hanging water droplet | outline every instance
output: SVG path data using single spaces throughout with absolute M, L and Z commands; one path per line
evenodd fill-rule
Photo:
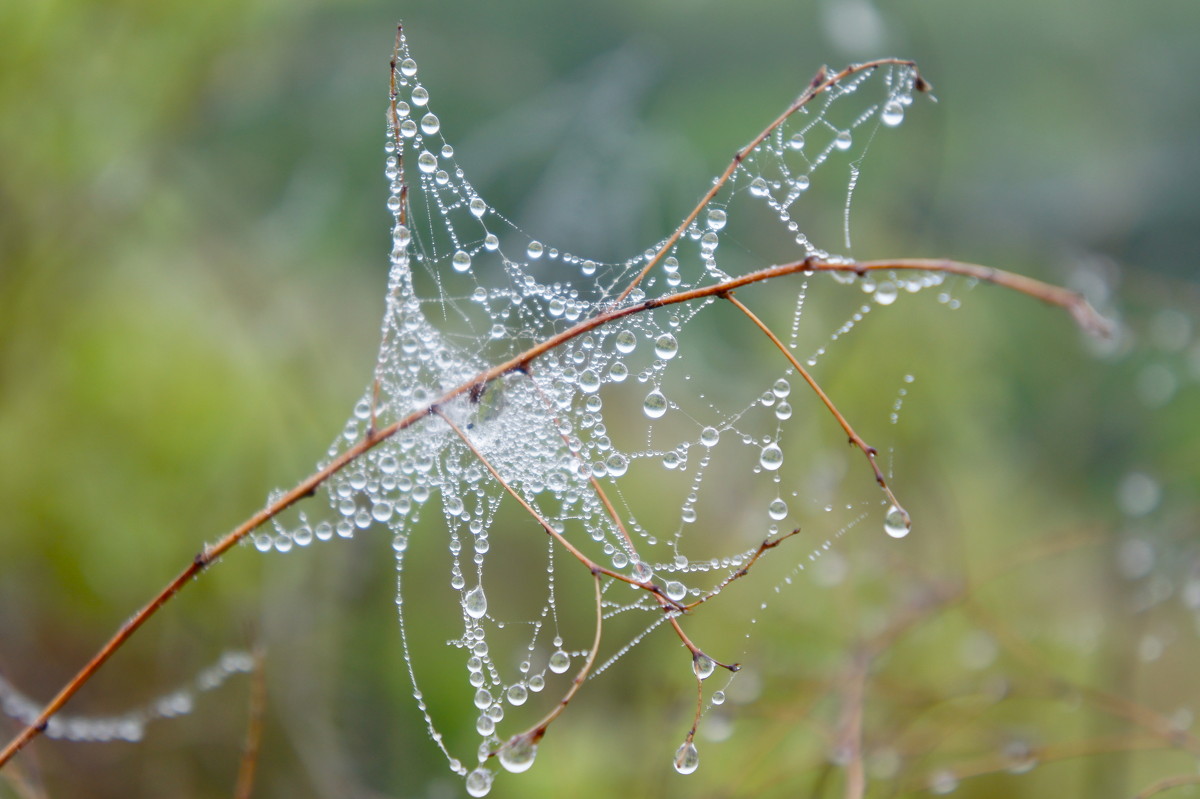
M 406 138 L 411 138 L 415 137 L 418 129 L 417 123 L 412 119 L 406 119 L 401 122 L 400 129 L 401 135 Z
M 892 505 L 888 510 L 885 516 L 884 527 L 886 533 L 893 538 L 904 538 L 911 530 L 911 522 L 906 513 L 896 505 Z
M 887 102 L 882 109 L 881 119 L 884 124 L 890 127 L 894 127 L 898 125 L 903 121 L 904 113 L 904 106 L 897 100 L 894 99 Z
M 847 130 L 843 130 L 838 133 L 834 140 L 834 146 L 839 150 L 844 151 L 849 149 L 852 145 L 853 141 L 851 132 Z
M 418 157 L 418 167 L 423 173 L 430 174 L 434 172 L 437 168 L 437 157 L 432 153 L 427 150 L 423 150 Z
M 427 113 L 422 118 L 420 125 L 422 132 L 428 135 L 436 134 L 440 128 L 440 122 L 437 116 L 432 113 Z
M 772 388 L 772 392 L 776 397 L 783 398 L 789 395 L 790 391 L 790 385 L 789 381 L 783 378 L 779 378 L 774 384 Z
M 578 378 L 578 383 L 580 390 L 586 393 L 593 393 L 597 391 L 601 384 L 599 376 L 593 370 L 589 369 L 581 373 Z
M 885 306 L 890 305 L 897 299 L 898 293 L 898 287 L 894 282 L 888 281 L 884 281 L 878 285 L 873 296 L 875 301 L 879 304 Z
M 687 592 L 686 586 L 681 582 L 672 580 L 666 583 L 664 590 L 667 597 L 672 600 L 677 602 L 682 600 L 686 596 Z
M 780 401 L 775 408 L 775 414 L 778 419 L 782 420 L 786 420 L 790 418 L 792 414 L 792 406 L 787 401 Z
M 796 132 L 788 139 L 787 146 L 794 151 L 803 150 L 805 143 L 805 139 L 803 133 L 799 132 Z
M 727 213 L 721 209 L 710 209 L 707 214 L 706 223 L 709 229 L 716 231 L 723 229 L 726 225 L 727 221 Z
M 509 703 L 515 706 L 522 706 L 527 700 L 528 696 L 528 692 L 526 688 L 523 684 L 518 683 L 510 687 L 506 694 Z
M 464 272 L 470 269 L 472 261 L 470 255 L 462 249 L 456 251 L 452 259 L 452 265 L 455 270 L 459 272 Z
M 484 242 L 484 246 L 486 250 L 491 251 L 497 250 L 499 246 L 499 238 L 494 234 L 490 233 L 486 235 Z
M 678 344 L 676 338 L 669 333 L 665 333 L 657 338 L 655 342 L 655 353 L 660 359 L 667 360 L 672 358 L 678 353 Z
M 760 463 L 763 468 L 770 471 L 778 470 L 781 466 L 783 462 L 783 454 L 781 448 L 775 443 L 771 443 L 762 449 L 760 456 Z
M 749 185 L 749 191 L 753 196 L 762 197 L 767 196 L 769 192 L 769 188 L 765 179 L 761 177 L 758 177 L 753 179 Z
M 781 498 L 776 497 L 768 506 L 768 514 L 770 518 L 776 521 L 780 521 L 786 517 L 788 513 L 788 507 L 786 502 Z
M 614 339 L 614 346 L 617 351 L 622 354 L 629 354 L 635 349 L 637 342 L 637 336 L 631 330 L 623 330 L 618 332 Z
M 511 739 L 502 745 L 498 753 L 498 758 L 501 766 L 511 773 L 520 773 L 529 769 L 533 764 L 537 751 L 537 745 L 533 743 L 528 736 L 522 735 Z
M 697 677 L 702 680 L 706 679 L 714 673 L 715 667 L 715 663 L 712 659 L 701 653 L 698 653 L 693 656 L 693 669 Z
M 660 390 L 655 389 L 646 396 L 643 405 L 643 409 L 646 416 L 652 419 L 658 419 L 665 415 L 668 408 L 668 401 Z
M 704 233 L 700 239 L 700 248 L 703 255 L 711 255 L 717 248 L 719 244 L 719 238 L 716 233 L 710 230 Z
M 796 177 L 792 182 L 796 190 L 801 192 L 807 190 L 810 185 L 810 179 L 808 175 L 804 174 Z
M 544 252 L 544 247 L 542 243 L 536 240 L 530 242 L 527 248 L 527 255 L 530 259 L 535 260 L 541 258 Z
M 477 708 L 482 710 L 489 707 L 493 703 L 493 698 L 490 692 L 484 688 L 480 688 L 476 693 L 474 697 L 474 703 Z
M 609 457 L 605 463 L 608 474 L 612 477 L 617 478 L 623 476 L 626 472 L 628 468 L 628 459 L 623 455 L 618 453 Z
M 481 218 L 485 213 L 487 209 L 486 203 L 480 197 L 474 197 L 469 204 L 469 211 L 477 218 Z
M 414 87 L 411 93 L 411 98 L 413 105 L 424 107 L 429 101 L 429 93 L 424 87 L 418 84 L 418 85 Z
M 487 608 L 487 599 L 481 585 L 478 585 L 464 596 L 463 603 L 464 610 L 469 617 L 476 619 L 482 618 L 486 614 Z
M 700 440 L 703 445 L 710 448 L 715 446 L 719 441 L 720 433 L 715 427 L 707 426 L 701 430 Z
M 557 674 L 563 673 L 569 669 L 570 665 L 570 657 L 563 649 L 557 649 L 549 658 L 548 666 L 551 671 Z
M 720 705 L 725 702 L 726 698 L 724 691 L 718 690 L 713 693 L 711 697 L 711 703 L 714 705 Z
M 674 758 L 674 766 L 677 772 L 684 775 L 694 773 L 698 767 L 698 753 L 693 741 L 689 739 L 682 744 L 677 751 Z
M 482 797 L 487 795 L 490 791 L 494 775 L 490 770 L 480 767 L 468 773 L 465 783 L 466 792 L 472 797 Z

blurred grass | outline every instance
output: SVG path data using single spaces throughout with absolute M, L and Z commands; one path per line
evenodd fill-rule
M 498 779 L 492 795 L 838 795 L 842 774 L 824 764 L 838 715 L 837 687 L 853 651 L 934 585 L 979 577 L 1004 560 L 1083 532 L 1096 542 L 1015 570 L 972 596 L 1045 660 L 1045 674 L 1001 647 L 978 615 L 946 608 L 889 651 L 871 674 L 866 706 L 873 795 L 904 795 L 909 776 L 962 765 L 1019 739 L 1039 746 L 1128 730 L 1047 681 L 1052 673 L 1127 695 L 1189 727 L 1200 699 L 1195 679 L 1200 359 L 1196 270 L 1197 130 L 1195 7 L 1020 2 L 966 7 L 943 0 L 881 6 L 884 38 L 871 43 L 828 22 L 853 4 L 619 2 L 597 9 L 528 0 L 501 4 L 17 2 L 0 5 L 0 671 L 31 695 L 48 698 L 128 614 L 215 537 L 312 468 L 367 379 L 376 347 L 387 242 L 380 164 L 387 61 L 394 22 L 403 17 L 448 137 L 481 192 L 526 230 L 611 260 L 642 249 L 677 221 L 733 152 L 803 87 L 818 66 L 891 53 L 919 60 L 941 103 L 916 107 L 900 133 L 874 145 L 855 199 L 856 256 L 947 255 L 1106 291 L 1126 330 L 1109 354 L 1094 358 L 1066 319 L 1023 298 L 955 283 L 957 312 L 919 295 L 870 320 L 826 362 L 820 379 L 894 449 L 898 483 L 919 525 L 902 545 L 859 532 L 836 542 L 835 556 L 757 624 L 759 701 L 736 705 L 729 740 L 701 743 L 701 771 L 682 779 L 668 765 L 688 717 L 686 676 L 658 666 L 678 654 L 670 640 L 652 640 L 578 698 L 527 776 Z M 271 559 L 239 549 L 174 602 L 71 705 L 72 712 L 117 712 L 185 681 L 224 649 L 264 636 L 271 647 L 270 707 L 259 796 L 457 795 L 412 709 L 395 629 L 391 553 L 372 535 Z M 246 684 L 233 681 L 184 720 L 152 726 L 145 744 L 96 746 L 39 741 L 14 766 L 49 796 L 229 795 L 244 726 Z M 1078 758 L 1021 774 L 963 780 L 957 796 L 1130 795 L 1161 776 L 1196 771 L 1186 755 L 1129 753 Z M 900 426 L 883 427 L 900 373 L 916 372 Z M 841 322 L 837 312 L 810 309 L 817 334 Z M 941 742 L 932 755 L 907 755 L 910 737 Z M 745 608 L 729 608 L 729 638 L 740 641 Z M 1138 496 L 1136 474 L 1149 475 L 1159 498 Z M 857 486 L 859 463 L 839 483 Z

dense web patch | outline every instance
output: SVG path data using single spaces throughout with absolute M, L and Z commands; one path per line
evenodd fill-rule
M 370 449 L 326 482 L 335 521 L 281 523 L 254 535 L 259 550 L 281 550 L 386 526 L 396 556 L 400 626 L 416 700 L 434 740 L 473 796 L 485 795 L 492 782 L 491 758 L 513 773 L 531 767 L 541 735 L 584 679 L 602 673 L 653 629 L 670 625 L 690 653 L 698 687 L 720 667 L 736 672 L 694 645 L 681 626 L 693 609 L 710 600 L 791 534 L 789 491 L 779 478 L 788 452 L 782 433 L 803 371 L 799 359 L 815 365 L 823 350 L 779 362 L 770 379 L 739 386 L 734 400 L 697 393 L 690 385 L 689 358 L 704 360 L 703 344 L 688 344 L 695 320 L 720 299 L 714 294 L 652 308 L 655 302 L 722 283 L 747 272 L 739 237 L 764 222 L 785 235 L 798 257 L 839 261 L 801 231 L 806 196 L 815 176 L 831 172 L 848 187 L 842 237 L 849 245 L 849 207 L 861 160 L 878 128 L 898 126 L 922 81 L 910 63 L 891 61 L 853 67 L 833 76 L 822 72 L 791 109 L 738 157 L 676 233 L 622 263 L 601 263 L 527 235 L 481 197 L 459 167 L 402 34 L 397 43 L 387 127 L 388 207 L 394 218 L 387 304 L 374 379 L 329 451 L 323 467 L 378 431 L 416 414 L 421 418 Z M 403 585 L 410 538 L 422 513 L 437 516 L 450 553 L 449 581 L 459 600 L 461 629 L 451 642 L 465 659 L 464 699 L 477 707 L 478 748 L 471 766 L 449 751 L 418 684 Z M 497 517 L 505 504 L 518 505 L 546 531 L 545 567 L 524 570 L 525 592 L 538 590 L 532 575 L 542 575 L 544 599 L 535 613 L 514 621 L 493 599 L 510 576 L 488 570 L 488 552 L 500 545 Z M 733 537 L 717 555 L 688 534 L 702 516 L 701 493 L 717 457 L 743 463 L 751 538 Z M 555 578 L 586 572 L 596 580 L 596 626 L 561 626 Z M 557 680 L 565 693 L 546 717 L 523 733 L 505 728 L 507 717 Z M 875 304 L 890 305 L 899 292 L 938 284 L 940 274 L 901 279 L 892 274 L 869 286 Z M 652 481 L 665 497 L 651 520 L 632 507 L 621 488 L 626 481 Z M 597 653 L 601 626 L 610 619 L 638 614 L 646 619 L 636 634 Z M 698 766 L 693 727 L 675 755 L 676 770 L 689 774 Z M 811 274 L 798 279 L 797 301 L 788 348 L 797 349 L 799 317 Z M 885 516 L 889 534 L 907 533 L 907 516 L 897 505 Z M 831 338 L 846 334 L 873 305 L 861 305 Z M 520 630 L 516 648 L 494 643 L 505 628 Z M 712 705 L 725 699 L 721 690 L 709 694 Z M 529 525 L 502 534 L 530 535 Z

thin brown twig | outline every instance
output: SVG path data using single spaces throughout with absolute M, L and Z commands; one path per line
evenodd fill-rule
M 246 737 L 234 792 L 235 799 L 249 799 L 252 795 L 261 745 L 262 734 L 267 700 L 265 667 L 266 663 L 265 646 L 259 643 L 253 651 L 254 665 L 251 682 L 249 713 Z
M 1184 774 L 1163 778 L 1153 783 L 1135 795 L 1133 799 L 1145 799 L 1159 793 L 1178 787 L 1200 784 L 1200 775 L 1194 774 Z
M 850 66 L 831 76 L 825 66 L 821 68 L 808 86 L 790 106 L 752 140 L 735 154 L 730 163 L 693 209 L 618 297 L 616 303 L 624 302 L 645 277 L 675 245 L 706 206 L 721 190 L 745 158 L 790 117 L 818 96 L 852 75 L 887 65 L 906 66 L 916 70 L 915 61 L 890 58 L 876 60 Z M 921 90 L 928 90 L 928 84 L 916 74 L 916 86 Z
M 1080 295 L 1033 279 L 990 267 L 946 260 L 902 259 L 854 263 L 828 262 L 811 259 L 774 266 L 711 285 L 648 300 L 629 306 L 607 310 L 554 335 L 448 391 L 430 403 L 381 429 L 368 429 L 364 437 L 266 507 L 257 512 L 212 545 L 208 545 L 148 603 L 123 624 L 90 661 L 49 702 L 38 717 L 0 751 L 0 768 L 44 729 L 47 722 L 137 630 L 174 595 L 252 531 L 316 491 L 324 482 L 379 444 L 427 417 L 438 407 L 525 366 L 542 355 L 590 331 L 628 316 L 659 308 L 726 294 L 741 287 L 798 273 L 822 271 L 864 273 L 869 271 L 910 269 L 961 275 L 1002 286 L 1067 310 L 1084 329 L 1103 334 L 1110 326 Z M 611 574 L 627 582 L 627 576 Z
M 897 509 L 902 516 L 906 527 L 911 526 L 911 520 L 908 513 L 896 498 L 885 478 L 877 462 L 877 450 L 872 446 L 868 445 L 854 429 L 813 377 L 799 362 L 792 353 L 764 322 L 730 292 L 723 296 L 750 319 L 775 345 L 835 418 L 848 437 L 850 443 L 860 449 L 868 461 L 878 484 L 891 504 Z

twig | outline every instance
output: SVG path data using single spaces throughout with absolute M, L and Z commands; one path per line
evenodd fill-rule
M 1194 774 L 1183 774 L 1161 779 L 1153 783 L 1135 795 L 1133 799 L 1145 799 L 1156 794 L 1178 787 L 1200 784 L 1200 775 Z
M 251 683 L 249 717 L 245 742 L 234 793 L 235 799 L 250 799 L 253 789 L 261 742 L 266 704 L 265 646 L 261 644 L 254 649 L 254 667 Z

